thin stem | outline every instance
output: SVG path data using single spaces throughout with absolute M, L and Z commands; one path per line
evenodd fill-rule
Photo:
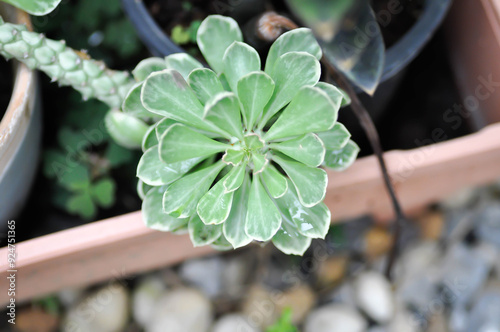
M 336 70 L 334 66 L 324 57 L 320 60 L 325 66 L 329 73 L 338 84 L 340 88 L 347 92 L 351 100 L 351 108 L 361 124 L 370 142 L 372 148 L 376 156 L 383 175 L 385 185 L 390 196 L 396 217 L 396 222 L 394 227 L 393 242 L 385 272 L 386 276 L 390 281 L 392 274 L 392 269 L 399 253 L 401 230 L 403 222 L 406 218 L 399 202 L 389 175 L 383 155 L 383 150 L 381 146 L 380 139 L 376 128 L 367 110 L 362 104 L 352 86 L 343 74 Z

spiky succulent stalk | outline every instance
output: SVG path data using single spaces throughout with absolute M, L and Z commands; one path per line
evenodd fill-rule
M 134 81 L 126 71 L 114 71 L 107 68 L 103 62 L 93 60 L 84 52 L 74 50 L 66 46 L 65 42 L 52 40 L 39 33 L 28 31 L 25 25 L 6 23 L 0 18 L 0 54 L 9 59 L 14 58 L 25 64 L 31 69 L 38 69 L 44 72 L 53 80 L 64 86 L 71 86 L 82 94 L 84 99 L 95 98 L 104 102 L 112 108 L 120 108 L 124 99 Z
M 195 246 L 211 244 L 217 248 L 237 248 L 254 241 L 272 241 L 276 247 L 288 254 L 302 254 L 314 238 L 324 238 L 330 225 L 330 212 L 323 202 L 327 185 L 327 173 L 319 165 L 341 170 L 353 163 L 359 150 L 345 127 L 336 121 L 339 108 L 345 100 L 341 91 L 331 84 L 319 82 L 321 49 L 309 29 L 297 29 L 284 34 L 271 46 L 264 67 L 256 50 L 242 42 L 242 34 L 234 19 L 215 15 L 204 20 L 198 31 L 197 42 L 212 71 L 187 54 L 172 54 L 165 59 L 155 58 L 143 60 L 133 72 L 138 83 L 131 89 L 123 104 L 123 113 L 139 117 L 155 115 L 161 119 L 150 127 L 143 141 L 143 155 L 138 165 L 139 193 L 143 199 L 143 218 L 147 226 L 163 231 L 188 232 Z

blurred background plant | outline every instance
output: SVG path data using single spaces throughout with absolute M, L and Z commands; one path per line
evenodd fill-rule
M 95 99 L 83 103 L 80 94 L 67 87 L 61 88 L 51 83 L 47 77 L 41 75 L 43 96 L 45 131 L 44 135 L 42 165 L 41 170 L 46 178 L 37 181 L 36 186 L 43 189 L 44 197 L 37 197 L 34 203 L 44 209 L 56 208 L 78 217 L 75 223 L 113 215 L 112 208 L 122 213 L 140 208 L 135 192 L 135 170 L 140 154 L 115 144 L 104 127 L 104 118 L 109 107 Z M 93 58 L 103 60 L 108 66 L 118 69 L 131 69 L 139 61 L 148 55 L 128 20 L 123 14 L 119 0 L 63 0 L 54 12 L 46 16 L 32 18 L 36 30 L 44 33 L 50 38 L 66 40 L 73 48 L 85 50 Z
M 293 325 L 292 320 L 292 310 L 289 308 L 285 308 L 282 313 L 281 317 L 278 319 L 276 323 L 266 329 L 266 332 L 299 332 L 299 330 Z

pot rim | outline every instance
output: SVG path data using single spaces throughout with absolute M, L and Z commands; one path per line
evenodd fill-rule
M 27 66 L 18 62 L 14 61 L 13 65 L 14 67 L 14 83 L 9 104 L 0 122 L 0 176 L 9 164 L 23 140 L 27 131 L 30 120 L 34 94 L 36 77 L 34 71 L 30 70 Z M 22 11 L 4 3 L 0 3 L 0 12 L 7 21 L 18 23 L 26 24 L 29 29 L 32 29 L 29 15 Z

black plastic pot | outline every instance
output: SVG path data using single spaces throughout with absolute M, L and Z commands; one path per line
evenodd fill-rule
M 418 54 L 433 35 L 443 20 L 453 0 L 426 0 L 424 9 L 418 20 L 405 35 L 398 40 L 395 44 L 386 50 L 385 59 L 385 65 L 380 84 L 373 98 L 363 94 L 359 95 L 364 104 L 376 120 L 392 97 L 399 83 L 404 75 L 404 69 Z M 171 41 L 154 20 L 148 11 L 142 0 L 122 0 L 123 7 L 144 43 L 154 56 L 165 56 L 174 53 L 185 52 L 182 48 Z M 243 7 L 246 1 L 239 1 L 239 6 Z

